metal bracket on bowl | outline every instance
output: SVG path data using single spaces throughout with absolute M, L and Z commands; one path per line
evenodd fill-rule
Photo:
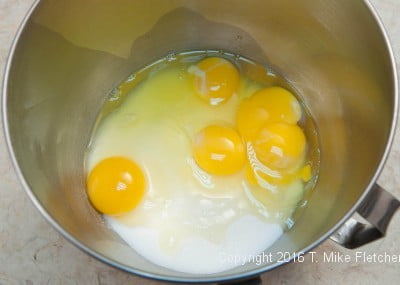
M 369 224 L 362 223 L 353 218 L 349 219 L 345 224 L 330 237 L 335 242 L 349 249 L 353 249 L 361 246 L 385 236 L 389 222 L 400 205 L 400 201 L 396 199 L 393 195 L 385 190 L 377 184 L 375 184 L 361 204 L 357 211 Z

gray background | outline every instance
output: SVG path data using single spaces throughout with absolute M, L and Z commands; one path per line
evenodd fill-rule
M 39 214 L 28 199 L 17 179 L 10 162 L 3 137 L 2 127 L 0 125 L 0 284 L 113 284 L 161 284 L 135 277 L 109 267 L 86 255 L 70 244 L 54 230 Z M 263 284 L 290 284 L 294 283 L 305 284 L 392 284 L 400 280 L 400 263 L 389 263 L 385 264 L 375 263 L 354 262 L 355 251 L 346 250 L 328 240 L 315 249 L 315 258 L 319 262 L 312 262 L 311 256 L 307 255 L 303 263 L 293 263 L 277 269 L 262 276 Z M 9 48 L 15 33 L 23 17 L 34 0 L 0 0 L 0 78 L 2 78 L 5 63 Z M 372 0 L 389 33 L 398 63 L 400 48 L 400 0 Z M 399 127 L 393 148 L 387 164 L 379 180 L 380 184 L 400 198 L 400 132 Z M 397 212 L 391 224 L 386 238 L 358 249 L 367 253 L 384 253 L 400 255 L 400 243 L 398 239 L 400 235 L 400 214 Z M 324 262 L 323 257 L 324 252 L 328 254 L 333 251 L 351 255 L 353 261 L 349 263 L 340 263 Z

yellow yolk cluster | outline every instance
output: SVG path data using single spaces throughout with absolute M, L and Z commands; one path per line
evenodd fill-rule
M 304 161 L 307 142 L 303 131 L 297 124 L 303 115 L 300 104 L 291 92 L 281 87 L 270 87 L 261 89 L 242 101 L 238 108 L 236 116 L 236 124 L 239 134 L 233 129 L 220 126 L 209 126 L 198 132 L 193 141 L 193 154 L 196 162 L 204 170 L 211 174 L 218 175 L 227 175 L 240 171 L 246 163 L 245 174 L 249 183 L 253 185 L 260 185 L 260 181 L 275 184 L 289 183 L 294 179 L 300 178 L 307 182 L 311 176 L 311 169 L 309 165 L 301 168 Z M 238 72 L 233 64 L 224 59 L 218 58 L 208 58 L 201 61 L 196 65 L 188 69 L 193 76 L 194 88 L 197 94 L 211 105 L 217 105 L 227 101 L 238 87 Z M 247 164 L 245 157 L 247 153 Z
M 297 178 L 307 181 L 311 178 L 311 167 L 308 165 L 301 168 L 304 160 L 307 142 L 303 131 L 297 124 L 301 118 L 302 114 L 300 105 L 296 98 L 287 90 L 281 87 L 264 88 L 256 92 L 250 97 L 243 100 L 238 109 L 236 121 L 237 127 L 247 145 L 249 162 L 245 172 L 248 182 L 252 185 L 259 185 L 264 182 L 272 184 L 286 184 Z
M 146 186 L 145 176 L 142 171 L 136 163 L 123 157 L 111 157 L 103 160 L 95 166 L 88 177 L 87 184 L 88 196 L 93 206 L 101 213 L 112 215 L 117 215 L 129 212 L 138 205 L 143 198 Z

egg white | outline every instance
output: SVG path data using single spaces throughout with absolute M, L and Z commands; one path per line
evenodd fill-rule
M 271 212 L 255 200 L 245 183 L 243 172 L 234 175 L 218 177 L 211 176 L 198 167 L 192 157 L 191 141 L 195 133 L 209 124 L 219 124 L 232 126 L 240 99 L 248 96 L 258 89 L 258 85 L 242 78 L 239 90 L 228 102 L 216 108 L 208 105 L 194 94 L 186 65 L 175 65 L 158 70 L 132 90 L 121 105 L 105 117 L 96 131 L 87 158 L 87 166 L 88 172 L 101 160 L 111 156 L 123 156 L 134 160 L 144 171 L 148 185 L 146 193 L 140 205 L 130 213 L 119 217 L 104 217 L 108 224 L 123 240 L 141 255 L 156 264 L 178 271 L 199 274 L 209 274 L 230 269 L 240 265 L 233 262 L 227 262 L 223 255 L 256 255 L 272 245 L 283 233 L 283 218 L 278 215 L 279 211 Z M 293 194 L 283 210 L 286 216 L 290 214 L 301 196 L 302 188 L 299 184 L 289 192 Z

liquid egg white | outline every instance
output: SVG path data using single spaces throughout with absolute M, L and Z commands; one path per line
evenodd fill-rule
M 124 98 L 123 103 L 104 118 L 94 134 L 87 158 L 87 168 L 89 172 L 99 161 L 112 156 L 122 156 L 134 160 L 144 171 L 148 185 L 142 202 L 130 213 L 117 217 L 105 216 L 105 221 L 129 246 L 151 262 L 176 271 L 197 274 L 211 274 L 234 268 L 241 264 L 226 261 L 225 256 L 241 256 L 257 255 L 272 245 L 283 233 L 285 218 L 290 216 L 304 193 L 302 184 L 295 183 L 289 187 L 282 210 L 270 211 L 261 205 L 248 191 L 242 171 L 233 175 L 219 177 L 210 175 L 198 167 L 193 159 L 191 146 L 193 135 L 205 126 L 216 123 L 227 124 L 235 121 L 235 113 L 241 98 L 248 96 L 261 86 L 242 77 L 238 94 L 234 94 L 230 100 L 217 108 L 209 106 L 193 95 L 192 85 L 187 70 L 190 63 L 159 68 L 137 86 Z

